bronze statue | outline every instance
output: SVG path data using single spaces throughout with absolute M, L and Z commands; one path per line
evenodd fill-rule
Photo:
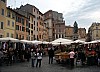
M 73 33 L 77 33 L 78 31 L 78 25 L 76 21 L 75 20 L 74 25 Z

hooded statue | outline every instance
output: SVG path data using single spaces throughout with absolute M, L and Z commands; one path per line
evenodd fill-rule
M 78 25 L 76 21 L 75 20 L 74 25 L 73 33 L 77 33 L 78 31 Z

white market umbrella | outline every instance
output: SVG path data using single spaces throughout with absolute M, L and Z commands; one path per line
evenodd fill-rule
M 70 44 L 74 41 L 68 39 L 60 38 L 55 40 L 49 43 L 52 43 L 53 45 L 66 44 Z
M 6 38 L 0 38 L 0 41 L 5 42 L 5 41 L 9 41 L 10 40 L 12 42 L 20 42 L 20 40 L 14 38 L 8 37 L 4 37 Z
M 44 41 L 41 43 L 45 44 L 49 44 L 51 42 Z
M 85 41 L 79 40 L 75 40 L 74 43 L 83 43 L 84 45 Z
M 88 42 L 88 44 L 95 43 L 96 43 L 100 42 L 100 40 L 96 40 Z
M 52 43 L 59 43 L 68 42 L 72 42 L 72 40 L 62 38 L 58 38 L 60 39 L 57 39 L 51 42 Z
M 54 42 L 51 44 L 56 45 L 61 45 L 59 44 L 64 45 L 69 45 L 74 42 L 63 42 L 61 43 L 57 42 L 59 43 Z
M 19 40 L 23 43 L 26 43 L 31 44 L 33 42 L 26 40 Z
M 35 40 L 30 42 L 34 43 L 32 44 L 41 44 L 43 42 L 41 41 Z
M 52 43 L 61 43 L 68 42 L 72 42 L 72 40 L 62 38 L 58 38 L 60 39 L 57 39 L 51 42 Z

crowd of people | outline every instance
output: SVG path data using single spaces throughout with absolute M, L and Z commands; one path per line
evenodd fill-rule
M 88 48 L 84 50 L 82 49 L 79 50 L 71 49 L 69 53 L 70 59 L 70 65 L 73 67 L 76 63 L 76 67 L 79 62 L 81 65 L 86 65 L 90 66 L 95 65 L 100 65 L 100 50 L 95 50 L 98 48 L 94 47 L 96 48 L 90 47 L 88 47 Z
M 10 42 L 3 42 L 1 46 L 0 47 L 0 66 L 7 65 L 8 66 L 9 65 L 13 65 L 15 63 L 20 63 L 18 62 L 22 63 L 20 62 L 30 61 L 31 59 L 31 63 L 32 67 L 36 66 L 37 67 L 41 67 L 41 63 L 43 55 L 46 54 L 45 52 L 44 54 L 45 50 L 48 50 L 48 47 L 47 49 L 43 49 L 43 46 L 41 45 L 29 44 L 31 45 L 27 44 L 28 45 L 24 44 L 23 46 L 23 43 L 16 43 L 16 49 L 15 46 L 12 45 L 12 42 L 8 43 Z M 49 63 L 53 63 L 54 52 L 53 49 L 51 51 L 51 47 L 49 52 L 47 51 L 47 54 L 49 54 Z M 52 54 L 53 52 L 53 56 Z
M 9 43 L 3 43 L 2 47 L 0 49 L 0 66 L 2 66 L 4 64 L 8 65 L 12 65 L 14 63 L 21 62 L 30 61 L 31 59 L 31 66 L 34 67 L 41 67 L 42 59 L 44 54 L 47 54 L 45 53 L 44 52 L 45 48 L 42 47 L 44 46 L 38 45 L 30 45 L 26 46 L 26 44 L 24 47 L 24 45 L 20 43 L 17 45 L 16 43 L 16 48 L 12 48 L 12 45 L 9 46 Z M 69 62 L 72 67 L 74 67 L 74 66 L 76 62 L 76 66 L 78 62 L 81 62 L 82 65 L 86 65 L 86 64 L 90 66 L 91 65 L 100 65 L 100 50 L 96 50 L 96 48 L 89 47 L 91 48 L 87 48 L 87 50 L 79 49 L 81 50 L 74 49 L 76 48 L 72 48 L 68 50 L 67 49 L 68 55 L 69 53 Z M 51 45 L 49 46 L 47 46 L 48 63 L 51 64 L 53 64 L 54 57 L 55 55 L 55 51 L 59 49 L 56 47 L 54 47 Z M 66 51 L 64 48 L 63 50 L 60 51 Z M 62 49 L 61 47 L 63 46 L 58 47 L 61 49 Z
M 22 44 L 20 43 L 15 44 L 18 45 L 16 47 L 18 48 L 14 48 L 12 44 L 11 46 L 12 42 L 10 45 L 6 42 L 4 43 L 0 46 L 1 47 L 0 50 L 0 66 L 5 65 L 3 64 L 9 65 L 13 65 L 11 64 L 19 62 L 23 62 L 26 61 L 24 60 L 29 61 L 30 57 L 31 57 L 30 52 L 30 48 L 26 48 L 24 49 Z

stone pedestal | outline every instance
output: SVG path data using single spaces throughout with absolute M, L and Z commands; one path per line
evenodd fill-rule
M 78 35 L 79 34 L 75 33 L 73 35 L 73 41 L 77 40 L 78 39 Z

